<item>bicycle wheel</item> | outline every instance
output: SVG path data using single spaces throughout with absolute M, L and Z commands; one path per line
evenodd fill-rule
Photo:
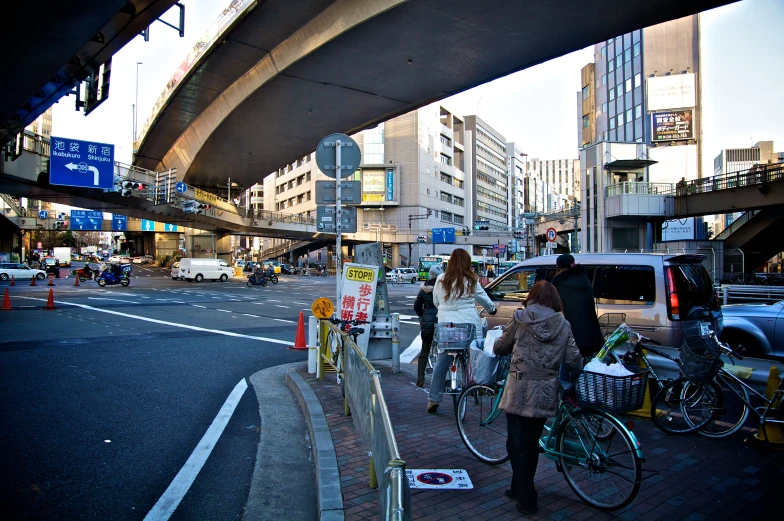
M 594 410 L 587 409 L 573 412 L 570 418 L 566 418 L 560 426 L 556 438 L 556 446 L 559 453 L 559 462 L 566 480 L 572 490 L 586 503 L 603 510 L 618 510 L 630 504 L 638 493 L 641 481 L 641 462 L 635 451 L 635 443 L 629 435 L 620 420 L 613 416 Z M 607 434 L 600 437 L 594 436 L 595 432 L 608 430 Z
M 679 378 L 664 386 L 656 395 L 651 403 L 651 419 L 656 427 L 669 434 L 683 434 L 695 431 L 708 423 L 712 419 L 716 409 L 717 401 L 721 399 L 721 390 L 711 383 L 707 384 L 697 384 L 684 378 Z M 686 417 L 690 415 L 693 420 L 690 424 Z
M 718 438 L 728 436 L 740 430 L 749 416 L 749 410 L 745 402 L 749 401 L 748 391 L 740 384 L 728 377 L 719 374 L 714 382 L 710 382 L 720 389 L 721 399 L 717 401 L 714 407 L 713 414 L 709 421 L 700 426 L 699 434 L 712 438 Z M 698 419 L 693 418 L 690 412 L 685 416 L 688 423 L 697 423 Z
M 457 411 L 460 395 L 465 388 L 467 384 L 466 380 L 467 376 L 465 365 L 466 363 L 464 356 L 458 356 L 454 359 L 452 367 L 449 370 L 447 383 L 448 385 L 447 391 L 452 395 L 453 403 L 456 412 Z
M 475 457 L 484 462 L 494 465 L 506 462 L 509 458 L 506 447 L 507 433 L 506 414 L 497 408 L 503 388 L 489 385 L 474 384 L 464 390 L 460 396 L 456 410 L 456 417 L 459 434 L 464 444 Z

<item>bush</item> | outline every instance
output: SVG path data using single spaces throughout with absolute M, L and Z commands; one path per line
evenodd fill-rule
M 169 261 L 170 263 L 171 256 L 167 255 L 163 258 L 162 264 L 160 264 L 164 267 L 170 267 Z

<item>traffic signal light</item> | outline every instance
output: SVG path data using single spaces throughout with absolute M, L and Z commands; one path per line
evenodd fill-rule
M 66 221 L 56 221 L 55 226 L 56 230 L 62 230 L 67 229 L 68 225 L 68 222 Z
M 524 237 L 524 232 L 520 230 L 518 230 L 514 232 L 514 237 L 517 239 L 523 239 Z
M 206 211 L 211 209 L 211 205 L 204 203 L 196 203 L 194 213 L 199 214 L 205 213 Z
M 468 227 L 464 227 L 463 234 L 465 236 L 470 236 L 471 231 Z
M 132 181 L 123 181 L 121 184 L 122 189 L 120 194 L 125 197 L 126 196 L 130 196 L 134 190 L 142 191 L 145 187 L 143 183 Z
M 418 235 L 417 238 L 417 243 L 427 243 L 428 236 L 426 235 Z

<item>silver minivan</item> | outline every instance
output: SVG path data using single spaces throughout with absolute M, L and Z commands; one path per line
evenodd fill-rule
M 704 332 L 710 329 L 720 335 L 723 325 L 722 311 L 710 275 L 702 264 L 705 256 L 692 254 L 641 254 L 619 253 L 615 254 L 574 254 L 576 262 L 584 268 L 593 285 L 596 313 L 606 331 L 612 330 L 623 320 L 636 331 L 665 345 L 678 348 L 682 345 L 683 331 L 698 328 Z M 506 323 L 527 295 L 530 287 L 539 280 L 551 280 L 556 272 L 556 255 L 532 258 L 520 263 L 486 286 L 485 290 L 496 305 L 498 311 L 495 316 L 481 315 L 487 316 L 490 327 Z

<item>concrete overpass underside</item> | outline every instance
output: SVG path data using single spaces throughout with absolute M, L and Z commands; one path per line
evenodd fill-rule
M 178 178 L 196 186 L 211 188 L 229 178 L 247 187 L 261 180 L 266 175 L 314 150 L 320 139 L 333 132 L 353 133 L 437 100 L 623 33 L 726 4 L 730 0 L 651 0 L 644 2 L 609 0 L 599 3 L 572 0 L 482 0 L 265 0 L 246 11 L 184 77 L 145 128 L 135 164 L 151 170 L 177 168 Z

